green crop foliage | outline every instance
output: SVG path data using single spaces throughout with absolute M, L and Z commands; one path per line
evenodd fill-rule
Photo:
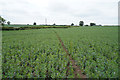
M 69 61 L 69 57 L 66 56 L 66 54 L 62 48 L 62 47 L 60 44 L 53 31 L 49 29 L 45 29 L 41 30 L 33 30 L 15 31 L 3 31 L 3 37 L 2 42 L 3 46 L 2 53 L 2 66 L 3 72 L 4 74 L 2 75 L 4 79 L 5 78 L 15 78 L 13 77 L 20 78 L 44 78 L 48 77 L 57 78 L 66 78 L 66 70 L 67 62 Z
M 2 77 L 2 31 L 0 31 L 0 80 Z
M 69 53 L 83 72 L 85 74 L 90 78 L 117 78 L 118 76 L 118 28 L 116 27 L 75 27 L 77 28 L 59 29 L 43 29 L 29 30 L 9 31 L 3 31 L 2 34 L 2 74 L 3 72 L 2 77 L 5 78 L 47 78 L 45 77 L 54 78 L 74 78 L 74 70 L 70 61 L 69 69 L 67 75 L 69 76 L 66 76 L 67 69 L 67 65 L 70 60 L 69 61 L 69 56 L 66 55 L 66 53 L 61 45 L 61 44 L 57 38 L 57 37 L 53 30 L 55 30 L 61 38 L 65 46 L 69 52 Z
M 74 60 L 75 60 L 77 65 L 81 67 L 80 68 L 83 72 L 84 73 L 90 78 L 118 78 L 118 62 L 119 64 L 118 57 L 118 28 L 116 27 L 82 27 L 78 28 L 70 28 L 65 30 L 63 29 L 56 30 L 58 34 L 59 34 L 65 45 L 68 48 L 69 52 Z

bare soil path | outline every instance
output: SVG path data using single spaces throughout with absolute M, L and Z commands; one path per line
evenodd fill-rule
M 56 31 L 54 31 L 58 39 L 66 53 L 69 57 L 71 64 L 72 62 L 72 67 L 74 68 L 74 72 L 75 78 L 79 78 L 77 74 L 81 75 L 80 76 L 80 78 L 87 78 L 87 76 L 81 73 L 83 72 L 81 71 L 79 66 L 76 65 L 74 60 L 72 58 L 65 46 L 59 35 L 58 35 Z

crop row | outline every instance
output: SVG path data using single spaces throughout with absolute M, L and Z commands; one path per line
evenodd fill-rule
M 83 74 L 85 74 L 90 78 L 117 78 L 119 76 L 118 73 L 118 66 L 119 62 L 118 57 L 118 37 L 117 28 L 73 28 L 75 29 L 70 29 L 64 30 L 62 29 L 56 30 L 60 36 L 69 52 L 73 59 L 75 60 L 76 64 L 77 65 L 78 65 L 83 72 Z
M 118 63 L 119 65 L 118 56 L 118 32 L 117 27 L 113 28 L 114 27 L 105 27 L 107 28 L 99 27 L 82 27 L 78 28 L 58 29 L 48 29 L 34 30 L 14 31 L 3 31 L 3 37 L 2 41 L 3 45 L 2 58 L 3 63 L 2 65 L 3 73 L 3 77 L 15 77 L 19 78 L 24 77 L 40 77 L 44 78 L 48 77 L 57 78 L 74 78 L 74 70 L 71 63 L 70 62 L 69 69 L 67 68 L 68 66 L 67 65 L 70 61 L 68 56 L 66 56 L 66 54 L 63 49 L 53 30 L 55 30 L 62 40 L 69 53 L 75 61 L 76 63 L 82 71 L 84 75 L 85 74 L 90 78 L 116 78 L 119 76 L 118 73 Z
M 46 30 L 41 31 L 41 30 L 34 30 L 32 31 L 19 31 L 9 32 L 7 31 L 3 33 L 3 42 L 2 40 L 3 45 L 2 58 L 3 58 L 2 63 L 3 78 L 34 78 L 32 77 L 41 78 L 45 78 L 49 77 L 54 78 L 74 78 L 74 71 L 71 64 L 70 63 L 69 70 L 66 68 L 68 67 L 67 65 L 69 61 L 69 58 L 63 50 L 61 45 L 60 45 L 58 41 L 54 35 L 52 31 Z M 46 34 L 43 34 L 44 33 Z

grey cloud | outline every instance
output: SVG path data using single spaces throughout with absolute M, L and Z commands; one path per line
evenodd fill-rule
M 35 21 L 40 23 L 44 23 L 44 18 L 47 17 L 48 19 L 48 23 L 52 23 L 53 25 L 53 22 L 57 22 L 59 24 L 70 24 L 72 22 L 76 24 L 78 24 L 79 19 L 82 19 L 87 22 L 90 21 L 94 21 L 98 23 L 99 22 L 103 24 L 107 23 L 111 23 L 116 24 L 117 22 L 117 17 L 116 19 L 117 11 L 117 0 L 99 0 L 43 0 L 47 2 L 44 4 L 46 5 L 38 4 L 42 2 L 42 0 L 30 0 L 32 1 L 26 0 L 10 0 L 4 1 L 6 0 L 0 0 L 0 15 L 2 15 L 8 20 L 10 20 L 14 22 L 14 23 L 19 22 L 24 23 L 31 22 Z M 37 1 L 39 3 L 37 3 L 33 1 Z M 35 3 L 32 3 L 33 2 Z
M 59 2 L 54 2 L 50 4 L 49 5 L 48 11 L 49 9 L 49 11 L 55 13 L 53 12 L 58 13 L 64 13 L 64 14 L 69 12 L 69 10 L 70 10 L 68 6 L 63 3 Z
M 103 15 L 101 11 L 96 9 L 89 9 L 86 11 L 75 11 L 78 13 L 74 13 L 71 15 L 74 15 L 76 17 L 85 17 L 98 16 Z

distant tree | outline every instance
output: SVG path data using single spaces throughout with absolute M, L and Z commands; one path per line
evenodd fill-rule
M 33 25 L 36 25 L 36 22 L 34 22 Z
M 0 23 L 3 27 L 6 20 L 0 16 Z
M 79 23 L 79 26 L 83 26 L 84 24 L 83 20 L 82 22 L 81 20 Z
M 90 23 L 90 26 L 95 26 L 97 24 L 93 23 Z
M 71 26 L 74 26 L 74 23 L 72 23 Z
M 10 25 L 10 21 L 8 21 L 7 24 Z
M 53 26 L 57 25 L 55 24 L 54 22 Z

